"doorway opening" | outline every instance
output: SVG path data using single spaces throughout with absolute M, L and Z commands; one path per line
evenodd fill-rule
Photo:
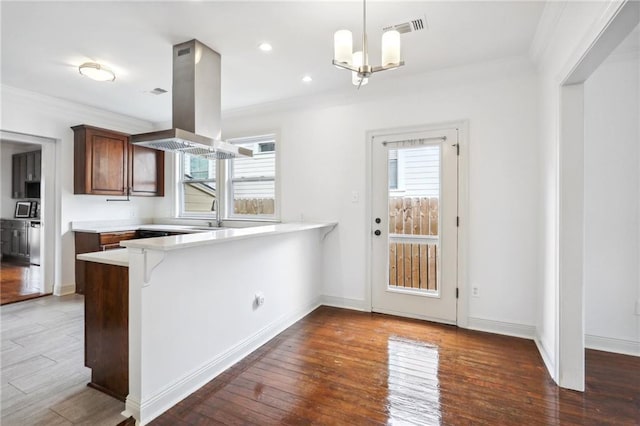
M 585 256 L 590 256 L 590 250 L 585 251 L 588 233 L 591 227 L 587 228 L 589 217 L 585 209 L 585 196 L 589 204 L 585 186 L 585 174 L 590 172 L 585 167 L 585 160 L 593 156 L 585 151 L 585 128 L 585 84 L 604 61 L 637 26 L 640 21 L 640 4 L 636 2 L 622 3 L 604 30 L 586 50 L 575 66 L 566 73 L 566 77 L 560 86 L 559 193 L 558 260 L 559 274 L 557 320 L 557 351 L 554 357 L 558 360 L 555 375 L 560 386 L 584 392 L 585 386 L 585 275 L 590 270 L 585 268 Z M 620 144 L 613 135 L 598 143 Z M 602 301 L 609 290 L 604 290 L 599 296 Z M 635 230 L 636 245 L 640 237 Z M 609 167 L 620 167 L 619 164 L 608 164 Z M 615 186 L 607 191 L 620 191 Z M 603 247 L 598 247 L 598 253 L 602 254 Z M 637 113 L 633 120 L 637 125 Z M 633 300 L 627 307 L 633 308 Z M 621 207 L 612 205 L 612 210 Z M 635 143 L 637 149 L 637 132 Z
M 1 248 L 2 256 L 0 280 L 2 293 L 0 304 L 17 302 L 54 293 L 55 286 L 56 220 L 57 215 L 55 165 L 56 141 L 52 139 L 6 131 L 0 131 L 0 160 L 2 164 L 2 173 L 0 184 Z

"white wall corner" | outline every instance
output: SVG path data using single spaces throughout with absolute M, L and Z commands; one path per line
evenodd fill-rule
M 546 367 L 549 374 L 553 380 L 557 382 L 557 378 L 555 376 L 555 370 L 556 372 L 555 364 L 553 359 L 550 355 L 547 348 L 545 347 L 539 334 L 537 330 L 536 331 L 534 341 L 539 352 Z
M 366 302 L 365 300 L 352 299 L 340 297 L 324 295 L 320 297 L 320 301 L 321 305 L 326 306 L 354 310 L 366 312 L 371 312 L 370 306 Z
M 640 342 L 599 336 L 591 335 L 586 334 L 585 337 L 585 348 L 609 352 L 640 357 Z
M 538 69 L 540 64 L 544 61 L 549 45 L 552 40 L 558 24 L 567 3 L 565 0 L 546 2 L 529 49 L 529 56 L 532 62 Z
M 480 318 L 468 317 L 467 320 L 467 329 L 498 334 L 534 340 L 536 333 L 536 328 L 531 325 L 512 323 L 500 321 L 490 320 Z

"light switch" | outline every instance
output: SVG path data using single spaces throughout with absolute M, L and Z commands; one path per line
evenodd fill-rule
M 355 190 L 351 192 L 351 199 L 352 203 L 358 203 L 359 201 L 359 192 Z

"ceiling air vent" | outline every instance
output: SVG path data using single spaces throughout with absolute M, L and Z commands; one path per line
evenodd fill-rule
M 160 95 L 168 92 L 167 91 L 161 88 L 155 88 L 148 93 L 150 93 L 156 95 Z
M 401 34 L 413 32 L 423 30 L 428 28 L 427 24 L 426 17 L 420 17 L 418 18 L 409 20 L 405 22 L 398 24 L 387 26 L 383 28 L 383 32 L 391 30 L 396 30 Z

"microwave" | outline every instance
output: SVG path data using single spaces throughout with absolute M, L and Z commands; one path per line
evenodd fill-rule
M 17 201 L 16 203 L 14 217 L 17 218 L 32 218 L 37 217 L 38 207 L 38 203 L 35 201 Z

